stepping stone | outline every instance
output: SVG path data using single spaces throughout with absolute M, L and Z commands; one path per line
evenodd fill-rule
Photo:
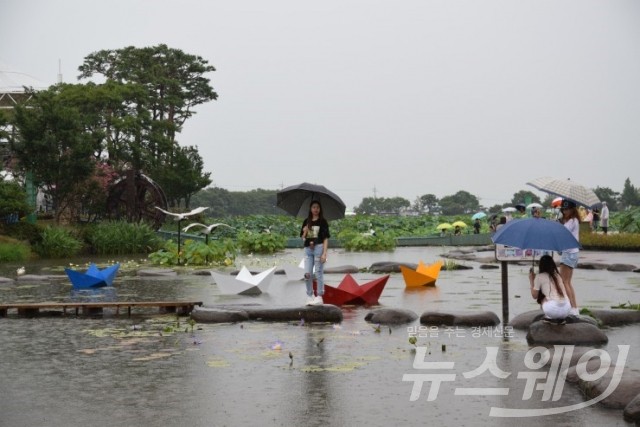
M 494 326 L 500 324 L 500 318 L 494 313 L 489 311 L 473 312 L 443 312 L 427 311 L 422 314 L 420 318 L 420 323 L 424 325 L 433 325 L 438 326 L 442 325 L 449 326 L 469 326 L 473 327 Z
M 634 323 L 640 323 L 640 310 L 628 309 L 613 309 L 611 310 L 590 310 L 592 315 L 601 322 L 602 325 L 607 326 L 615 326 Z
M 372 323 L 383 324 L 385 325 L 390 324 L 400 324 L 414 322 L 419 317 L 416 313 L 410 310 L 395 308 L 380 308 L 371 311 L 365 316 L 365 320 Z
M 536 321 L 530 325 L 526 340 L 530 344 L 541 344 L 580 345 L 601 345 L 608 343 L 608 337 L 597 327 L 589 323 L 576 323 L 561 325 L 550 324 L 540 321 Z
M 194 307 L 191 313 L 191 318 L 197 322 L 202 323 L 230 323 L 250 320 L 247 312 L 243 310 L 222 309 L 201 307 Z

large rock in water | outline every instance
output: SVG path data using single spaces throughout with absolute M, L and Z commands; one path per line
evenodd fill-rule
M 534 310 L 522 313 L 513 318 L 509 323 L 514 329 L 527 330 L 531 324 L 545 317 L 543 312 L 540 308 L 539 310 Z M 566 318 L 566 324 L 577 323 L 588 323 L 598 327 L 598 321 L 590 316 L 578 315 L 580 316 L 570 316 Z
M 625 409 L 640 393 L 640 374 L 630 371 L 622 374 L 616 387 L 610 394 L 602 399 L 599 403 L 608 408 L 615 409 Z M 591 381 L 578 380 L 578 385 L 589 399 L 597 397 L 604 393 L 614 376 L 613 374 L 614 368 L 612 366 L 601 378 Z
M 636 425 L 640 424 L 640 394 L 638 394 L 632 401 L 628 403 L 624 409 L 623 413 L 625 420 L 636 423 Z
M 438 326 L 442 325 L 449 326 L 469 326 L 473 327 L 494 326 L 498 325 L 500 321 L 499 317 L 494 313 L 489 311 L 473 312 L 445 312 L 425 311 L 420 318 L 420 323 L 424 325 L 433 325 Z
M 621 272 L 630 272 L 634 271 L 637 267 L 635 265 L 627 264 L 611 264 L 607 269 L 608 271 Z
M 191 313 L 191 318 L 197 322 L 202 323 L 231 323 L 249 320 L 249 316 L 247 312 L 243 310 L 225 309 L 212 308 L 194 307 Z
M 516 316 L 507 323 L 515 329 L 524 330 L 529 329 L 529 326 L 536 321 L 540 320 L 544 315 L 543 311 L 541 309 L 533 310 L 522 313 Z
M 550 344 L 573 345 L 597 345 L 606 344 L 608 340 L 607 336 L 597 327 L 589 323 L 575 323 L 562 325 L 548 324 L 541 321 L 537 321 L 530 325 L 527 337 L 528 344 Z
M 632 323 L 640 323 L 640 310 L 626 309 L 616 309 L 612 310 L 591 310 L 591 314 L 601 322 L 604 326 L 615 326 Z
M 341 309 L 335 305 L 325 304 L 314 306 L 291 307 L 271 308 L 252 307 L 246 309 L 251 320 L 270 321 L 290 321 L 303 320 L 306 322 L 323 322 L 340 323 L 343 319 L 343 314 Z
M 295 307 L 266 307 L 258 305 L 237 305 L 225 306 L 223 305 L 204 309 L 214 310 L 218 310 L 221 316 L 224 311 L 231 312 L 243 312 L 247 314 L 248 320 L 263 321 L 298 321 L 303 320 L 306 322 L 321 322 L 340 323 L 343 319 L 343 314 L 341 309 L 335 305 L 323 304 L 324 305 Z M 210 314 L 211 317 L 217 314 Z
M 370 311 L 364 318 L 368 322 L 388 325 L 389 324 L 399 324 L 414 322 L 418 317 L 416 313 L 410 310 L 393 308 L 381 308 Z
M 376 262 L 372 264 L 369 268 L 369 272 L 380 273 L 398 273 L 401 271 L 400 268 L 401 265 L 414 270 L 417 269 L 417 264 L 407 263 L 403 263 L 388 261 L 382 262 Z

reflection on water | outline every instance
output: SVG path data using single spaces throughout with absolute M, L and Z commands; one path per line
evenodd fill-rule
M 0 425 L 93 426 L 134 425 L 204 426 L 215 425 L 433 425 L 514 425 L 514 420 L 488 417 L 489 407 L 544 407 L 538 391 L 530 401 L 522 401 L 524 383 L 517 376 L 529 347 L 521 330 L 508 340 L 486 335 L 474 337 L 467 327 L 462 337 L 439 335 L 419 338 L 417 343 L 430 349 L 425 361 L 454 361 L 456 381 L 442 384 L 436 401 L 428 402 L 424 393 L 418 401 L 409 401 L 412 384 L 401 380 L 404 374 L 422 372 L 414 368 L 414 350 L 408 339 L 407 325 L 381 328 L 379 332 L 363 320 L 369 308 L 345 307 L 342 325 L 245 322 L 241 324 L 195 325 L 193 333 L 185 318 L 161 316 L 149 311 L 132 316 L 109 316 L 99 319 L 67 317 L 25 319 L 14 316 L 0 320 Z M 102 288 L 88 292 L 75 292 L 63 278 L 36 283 L 20 282 L 0 285 L 0 301 L 197 299 L 208 304 L 243 304 L 286 305 L 301 304 L 305 297 L 304 284 L 276 274 L 269 293 L 257 297 L 220 295 L 210 277 L 183 273 L 175 277 L 140 277 L 125 273 L 117 277 L 113 288 Z M 442 271 L 437 287 L 406 291 L 400 274 L 392 274 L 379 302 L 386 307 L 403 307 L 420 314 L 427 310 L 461 310 L 476 306 L 501 314 L 500 270 Z M 633 273 L 575 270 L 579 298 L 601 308 L 638 298 L 638 282 Z M 520 426 L 561 425 L 625 425 L 620 411 L 608 411 L 596 406 L 557 416 L 516 420 Z M 607 329 L 610 343 L 603 348 L 614 356 L 617 344 L 631 344 L 627 366 L 640 370 L 640 336 L 637 325 Z M 511 314 L 537 308 L 528 295 L 527 267 L 509 269 Z M 497 365 L 511 374 L 506 380 L 486 374 L 469 379 L 462 375 L 481 366 L 488 346 L 498 347 Z M 454 393 L 456 387 L 501 387 L 510 389 L 508 396 L 459 396 Z M 379 255 L 333 253 L 329 259 L 359 266 L 390 258 Z M 398 261 L 437 260 L 437 253 L 414 250 L 394 253 Z M 563 390 L 561 406 L 585 401 L 583 396 L 572 384 Z M 377 278 L 376 274 L 360 273 L 354 276 L 359 283 Z M 327 275 L 327 284 L 339 283 L 342 275 Z M 278 351 L 271 348 L 275 341 L 282 343 Z
M 114 302 L 118 300 L 116 287 L 110 286 L 105 287 L 84 289 L 72 289 L 70 292 L 70 302 Z

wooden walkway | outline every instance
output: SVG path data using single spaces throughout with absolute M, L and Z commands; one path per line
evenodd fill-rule
M 63 315 L 67 315 L 69 310 L 77 316 L 81 314 L 91 316 L 103 314 L 103 310 L 107 308 L 114 309 L 116 315 L 120 315 L 120 310 L 126 308 L 129 318 L 133 307 L 158 307 L 161 313 L 170 313 L 189 314 L 195 306 L 202 306 L 202 301 L 140 301 L 138 302 L 66 302 L 60 303 L 54 302 L 30 303 L 0 304 L 0 317 L 6 317 L 10 310 L 17 310 L 18 315 L 30 317 L 35 317 L 39 315 L 41 310 L 61 310 Z

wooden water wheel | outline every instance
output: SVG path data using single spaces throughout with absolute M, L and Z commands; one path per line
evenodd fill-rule
M 156 206 L 166 210 L 168 205 L 166 197 L 161 187 L 150 178 L 139 171 L 130 170 L 126 172 L 124 176 L 116 180 L 110 191 L 107 201 L 107 214 L 110 219 L 122 219 L 132 222 L 138 222 L 143 221 L 150 225 L 154 230 L 158 230 L 164 222 L 165 214 L 155 208 Z

